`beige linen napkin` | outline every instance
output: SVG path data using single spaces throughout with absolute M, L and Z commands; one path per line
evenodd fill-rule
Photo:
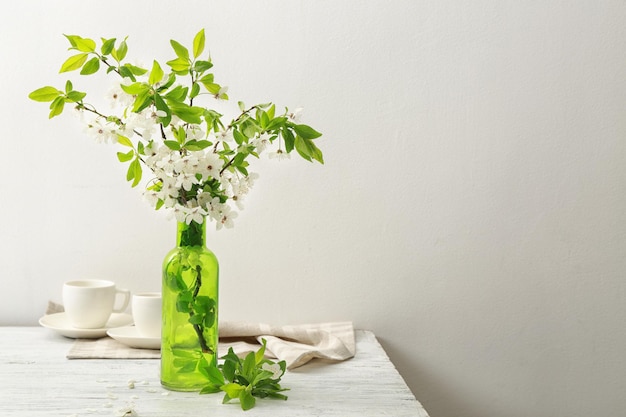
M 351 321 L 278 326 L 268 324 L 232 321 L 219 323 L 219 337 L 218 354 L 223 357 L 231 346 L 235 353 L 242 356 L 260 348 L 263 338 L 267 343 L 266 356 L 286 361 L 288 369 L 296 368 L 315 358 L 337 361 L 349 359 L 355 355 L 356 349 L 354 330 Z M 160 351 L 156 350 L 131 348 L 109 337 L 97 339 L 76 339 L 67 355 L 67 359 L 160 359 Z M 50 301 L 47 310 L 47 314 L 62 312 L 64 306 Z
M 258 350 L 263 338 L 267 341 L 266 356 L 286 361 L 288 369 L 299 367 L 314 358 L 320 358 L 335 361 L 340 361 L 353 357 L 356 351 L 353 324 L 349 322 L 341 322 L 297 325 L 277 326 L 266 324 L 242 322 L 222 322 L 220 326 L 220 340 L 218 351 L 220 356 L 225 355 L 231 346 L 237 355 L 244 355 L 249 352 Z M 155 350 L 131 348 L 109 337 L 98 339 L 76 339 L 67 355 L 67 359 L 141 359 L 160 358 L 160 351 Z
M 337 361 L 348 359 L 354 356 L 356 349 L 354 331 L 352 322 L 340 322 L 296 325 L 276 326 L 266 324 L 242 322 L 225 322 L 220 324 L 219 330 L 221 346 L 227 349 L 231 347 L 239 355 L 258 349 L 259 345 L 250 344 L 248 340 L 254 340 L 260 344 L 263 338 L 267 341 L 267 355 L 286 361 L 288 370 L 298 367 L 315 358 L 319 358 Z

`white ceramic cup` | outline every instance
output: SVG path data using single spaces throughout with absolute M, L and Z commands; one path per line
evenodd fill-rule
M 82 280 L 74 280 L 65 282 L 63 288 L 63 301 L 65 312 L 71 325 L 76 328 L 85 329 L 90 329 L 103 328 L 106 324 L 113 312 L 118 313 L 123 312 L 128 306 L 130 299 L 130 291 L 116 288 L 115 283 L 107 280 L 99 280 L 86 279 Z M 120 307 L 115 307 L 116 300 L 118 294 L 124 296 Z
M 139 334 L 144 337 L 153 338 L 161 338 L 161 323 L 162 319 L 161 312 L 161 293 L 157 292 L 145 292 L 143 293 L 134 294 L 132 298 L 132 312 L 135 325 Z

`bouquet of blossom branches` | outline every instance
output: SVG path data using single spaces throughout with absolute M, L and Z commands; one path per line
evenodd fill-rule
M 230 227 L 237 214 L 233 205 L 241 209 L 241 202 L 258 175 L 248 171 L 250 156 L 257 158 L 265 151 L 270 157 L 287 158 L 294 149 L 304 160 L 323 162 L 322 153 L 313 141 L 322 135 L 308 125 L 299 123 L 301 109 L 289 110 L 279 113 L 273 103 L 259 104 L 248 107 L 238 101 L 238 115 L 225 123 L 223 115 L 211 108 L 198 104 L 206 99 L 228 100 L 227 89 L 214 81 L 212 59 L 200 59 L 205 47 L 205 35 L 202 29 L 194 37 L 191 51 L 175 40 L 169 41 L 177 57 L 166 62 L 169 72 L 154 59 L 150 70 L 126 62 L 128 48 L 126 40 L 102 39 L 99 49 L 95 40 L 74 35 L 65 35 L 74 54 L 61 65 L 60 73 L 80 70 L 80 75 L 90 75 L 103 71 L 118 78 L 108 96 L 114 105 L 111 112 L 105 112 L 86 101 L 87 94 L 74 89 L 73 83 L 68 80 L 63 91 L 49 85 L 33 91 L 29 96 L 32 100 L 50 103 L 50 118 L 60 115 L 68 103 L 80 112 L 87 128 L 99 142 L 116 143 L 125 148 L 116 154 L 120 162 L 128 164 L 126 179 L 135 187 L 141 182 L 144 169 L 148 169 L 154 177 L 146 184 L 145 197 L 156 209 L 165 208 L 171 210 L 178 221 L 204 223 L 204 217 L 215 221 L 217 228 Z

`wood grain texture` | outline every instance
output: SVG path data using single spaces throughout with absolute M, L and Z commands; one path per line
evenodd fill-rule
M 428 417 L 427 413 L 413 395 L 372 333 L 367 331 L 357 331 L 357 354 L 353 359 L 342 362 L 317 360 L 287 373 L 283 378 L 283 385 L 290 388 L 288 401 L 270 400 L 258 400 L 255 408 L 244 413 L 237 404 L 221 404 L 222 394 L 204 395 L 168 391 L 160 386 L 158 375 L 159 360 L 67 360 L 66 354 L 73 342 L 46 329 L 34 327 L 0 327 L 0 416 L 114 416 L 127 407 L 132 407 L 139 416 L 170 417 L 200 416 L 279 417 L 323 416 L 360 417 L 369 416 Z M 134 381 L 134 388 L 129 388 L 129 381 Z

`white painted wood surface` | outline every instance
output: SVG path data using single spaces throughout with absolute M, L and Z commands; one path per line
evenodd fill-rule
M 367 331 L 357 331 L 357 354 L 353 359 L 338 363 L 315 360 L 286 374 L 283 378 L 283 385 L 290 388 L 288 401 L 272 400 L 258 400 L 256 407 L 244 413 L 236 403 L 221 405 L 222 394 L 203 395 L 168 391 L 161 387 L 158 378 L 159 360 L 69 360 L 64 357 L 74 341 L 58 335 L 47 329 L 34 327 L 0 327 L 0 416 L 59 416 L 63 417 L 86 416 L 118 416 L 121 409 L 132 407 L 138 416 L 170 417 L 199 416 L 293 417 L 312 416 L 364 417 L 369 416 L 428 417 L 427 413 L 413 395 L 372 333 Z M 136 381 L 133 389 L 129 388 L 129 380 Z

